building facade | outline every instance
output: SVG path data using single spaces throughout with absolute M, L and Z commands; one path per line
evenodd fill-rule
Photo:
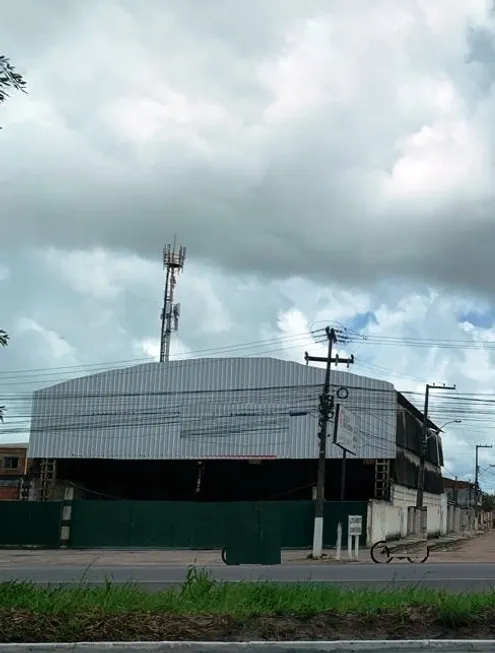
M 15 443 L 13 444 L 4 444 L 0 445 L 0 500 L 15 500 L 19 499 L 20 485 L 21 479 L 26 474 L 28 443 Z
M 444 477 L 443 482 L 444 490 L 447 496 L 449 503 L 461 508 L 473 508 L 481 506 L 481 495 L 479 498 L 477 503 L 476 500 L 477 495 L 475 484 L 471 482 L 462 480 L 457 480 Z
M 318 404 L 325 370 L 291 362 L 268 358 L 217 358 L 154 363 L 106 372 L 61 383 L 34 393 L 30 447 L 30 458 L 69 458 L 139 460 L 175 460 L 265 458 L 270 459 L 313 459 L 317 456 Z M 356 458 L 395 458 L 396 400 L 393 384 L 341 371 L 332 371 L 332 389 L 341 403 L 358 416 L 360 436 Z M 342 458 L 341 450 L 330 441 L 327 451 L 327 458 Z
M 203 500 L 207 501 L 260 500 L 282 496 L 289 499 L 311 499 L 316 479 L 316 462 L 318 455 L 319 403 L 324 377 L 323 369 L 270 358 L 217 358 L 145 364 L 68 381 L 36 392 L 34 396 L 29 457 L 43 465 L 40 476 L 57 476 L 97 496 L 167 500 Z M 396 453 L 397 397 L 391 383 L 332 369 L 332 394 L 354 417 L 358 437 L 355 455 L 348 455 L 346 463 L 346 500 L 365 500 L 375 492 L 376 461 L 394 461 Z M 327 449 L 327 496 L 339 498 L 342 469 L 342 450 L 333 443 L 331 421 Z

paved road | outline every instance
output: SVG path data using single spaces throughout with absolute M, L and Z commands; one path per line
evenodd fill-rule
M 339 565 L 331 564 L 260 567 L 243 566 L 235 567 L 219 566 L 211 568 L 212 576 L 218 580 L 233 582 L 240 581 L 319 582 L 336 584 L 348 588 L 366 587 L 376 589 L 404 587 L 418 585 L 457 592 L 466 591 L 484 591 L 495 589 L 495 563 L 461 564 L 442 564 L 426 563 L 422 565 L 414 565 L 397 563 L 389 565 L 363 564 L 351 564 Z M 54 584 L 75 585 L 81 583 L 101 584 L 109 580 L 119 584 L 131 581 L 150 591 L 156 591 L 179 585 L 185 578 L 188 567 L 176 565 L 153 565 L 134 567 L 112 566 L 23 566 L 17 565 L 13 568 L 0 568 L 0 582 L 16 579 L 29 581 L 41 584 Z

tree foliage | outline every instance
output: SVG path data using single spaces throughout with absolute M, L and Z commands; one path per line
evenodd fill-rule
M 9 96 L 9 90 L 16 90 L 26 92 L 26 83 L 21 74 L 15 71 L 14 67 L 6 56 L 0 54 L 0 102 L 4 102 Z
M 482 496 L 482 510 L 489 512 L 494 511 L 495 509 L 495 494 L 483 493 Z

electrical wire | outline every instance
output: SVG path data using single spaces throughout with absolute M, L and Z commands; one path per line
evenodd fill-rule
M 221 355 L 236 353 L 255 348 L 256 349 L 283 345 L 281 349 L 273 350 L 278 351 L 286 348 L 285 345 L 293 345 L 289 349 L 309 344 L 318 344 L 314 337 L 322 337 L 323 328 L 288 336 L 283 336 L 233 345 L 198 350 L 173 356 L 171 362 L 185 360 L 189 362 L 203 358 L 230 357 Z M 108 368 L 108 370 L 127 368 L 131 365 L 143 364 L 158 361 L 151 357 L 77 365 L 46 368 L 38 368 L 10 370 L 5 370 L 1 381 L 11 381 L 34 374 L 38 377 L 50 377 L 54 375 L 67 374 L 98 373 L 106 370 L 100 368 Z M 261 355 L 267 353 L 262 350 Z M 257 352 L 248 356 L 257 355 Z

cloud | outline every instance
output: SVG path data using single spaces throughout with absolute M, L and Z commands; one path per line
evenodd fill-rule
M 456 383 L 460 393 L 495 393 L 494 347 L 435 346 L 441 339 L 493 343 L 493 193 L 494 27 L 491 3 L 486 0 L 341 2 L 322 0 L 255 0 L 234 6 L 226 0 L 169 2 L 117 0 L 107 3 L 18 0 L 3 11 L 0 32 L 4 49 L 29 82 L 29 95 L 12 97 L 1 109 L 0 147 L 2 325 L 13 336 L 8 348 L 1 352 L 4 375 L 0 385 L 6 404 L 24 406 L 34 388 L 123 361 L 157 356 L 164 276 L 160 260 L 162 246 L 176 234 L 189 253 L 175 296 L 181 303 L 180 331 L 172 339 L 172 356 L 268 354 L 302 362 L 305 350 L 317 355 L 326 351 L 318 330 L 331 322 L 365 334 L 368 338 L 339 343 L 339 354 L 355 354 L 354 372 L 393 380 L 399 389 L 411 391 L 421 405 L 425 381 Z M 431 409 L 438 420 L 463 413 L 463 425 L 450 425 L 445 436 L 446 466 L 460 475 L 472 474 L 474 442 L 492 436 L 490 409 L 475 412 L 472 403 L 435 398 Z M 419 347 L 420 338 L 430 339 L 431 346 Z
M 296 278 L 279 283 L 232 275 L 226 278 L 218 269 L 188 261 L 175 289 L 183 308 L 179 333 L 172 336 L 171 357 L 267 355 L 303 363 L 305 351 L 317 356 L 327 353 L 323 327 L 331 323 L 349 334 L 334 347 L 341 356 L 355 355 L 352 373 L 390 380 L 421 408 L 425 382 L 456 384 L 458 393 L 432 393 L 430 415 L 439 425 L 460 417 L 462 424 L 448 424 L 444 437 L 446 468 L 460 477 L 471 476 L 476 441 L 492 439 L 493 411 L 491 404 L 495 395 L 495 327 L 470 323 L 468 312 L 488 307 L 469 295 L 451 294 L 439 288 L 379 285 L 372 290 L 353 292 L 336 284 L 328 286 Z M 21 303 L 8 308 L 16 325 L 9 348 L 2 352 L 3 373 L 0 388 L 10 411 L 28 399 L 32 390 L 69 378 L 159 356 L 159 311 L 163 286 L 163 273 L 159 259 L 154 263 L 129 255 L 127 265 L 123 264 L 124 255 L 98 251 L 82 253 L 50 250 L 46 255 L 31 253 L 29 259 L 8 261 L 12 276 L 4 282 L 13 289 L 20 272 L 26 266 L 38 282 L 36 298 L 29 298 L 32 318 L 22 314 L 25 308 Z M 200 316 L 216 316 L 228 315 L 228 328 L 219 332 L 214 321 L 208 330 L 197 328 Z M 97 285 L 78 286 L 80 278 L 99 264 Z M 53 321 L 54 306 L 64 306 Z M 110 285 L 119 292 L 100 293 Z M 489 450 L 483 460 L 486 467 L 491 460 Z M 363 315 L 374 315 L 356 327 Z M 15 294 L 24 297 L 24 286 L 20 286 Z M 4 438 L 8 438 L 12 426 L 6 425 Z M 62 266 L 53 268 L 53 260 Z
M 75 348 L 59 333 L 53 330 L 45 328 L 33 319 L 27 318 L 21 318 L 18 323 L 18 327 L 17 331 L 20 336 L 34 334 L 39 343 L 41 356 L 48 362 L 50 361 L 61 366 L 70 365 L 76 366 L 78 363 L 75 353 Z
M 493 142 L 490 49 L 475 46 L 490 39 L 494 28 L 489 1 L 427 3 L 420 1 L 345 4 L 319 2 L 249 3 L 239 16 L 220 0 L 208 12 L 198 11 L 197 3 L 148 3 L 143 6 L 123 1 L 102 5 L 90 1 L 76 11 L 60 8 L 63 16 L 45 15 L 53 38 L 28 43 L 29 25 L 11 53 L 30 81 L 30 96 L 14 98 L 3 110 L 3 205 L 15 219 L 1 245 L 5 246 L 53 244 L 60 248 L 112 248 L 154 258 L 166 234 L 176 231 L 197 257 L 233 272 L 257 272 L 271 279 L 300 276 L 326 282 L 376 283 L 379 279 L 415 278 L 492 293 L 494 287 L 486 270 L 491 261 L 493 183 L 492 156 Z

